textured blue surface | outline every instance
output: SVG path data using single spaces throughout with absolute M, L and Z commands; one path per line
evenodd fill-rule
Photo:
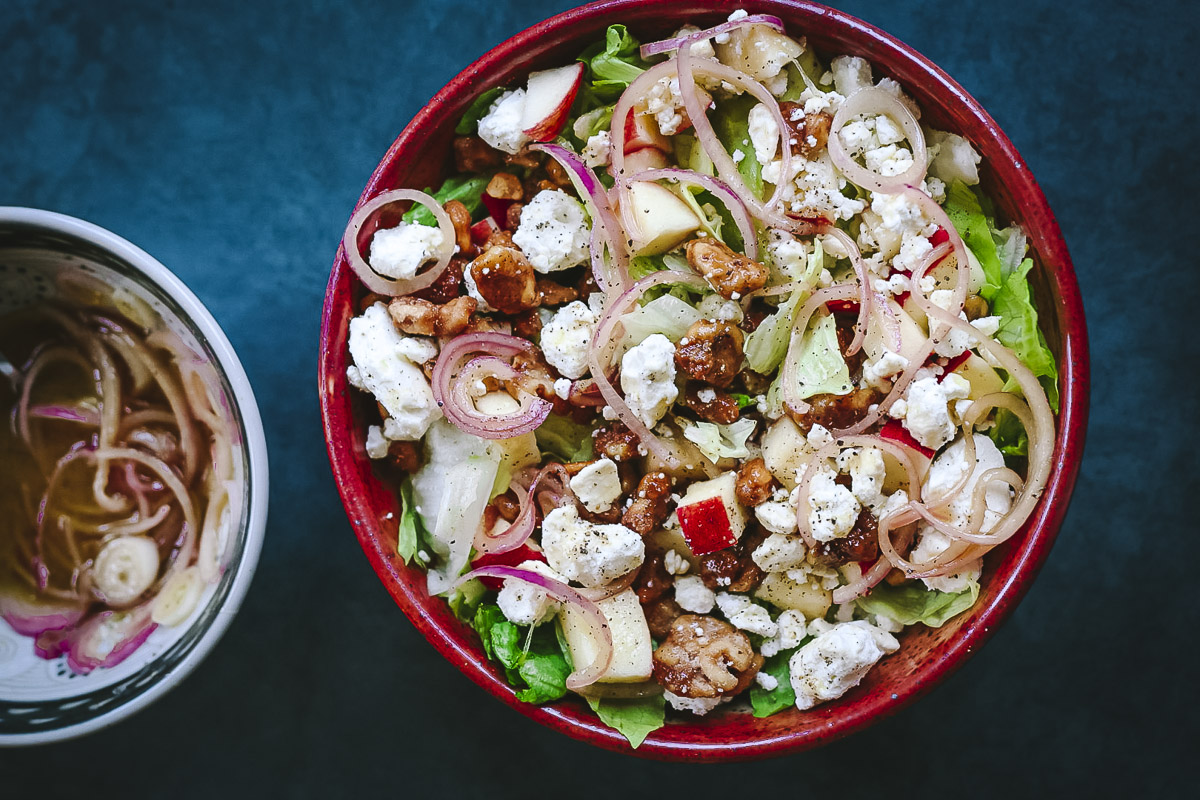
M 392 605 L 350 532 L 331 480 L 317 413 L 315 370 L 319 313 L 329 266 L 351 207 L 379 157 L 420 105 L 476 55 L 569 2 L 122 2 L 5 2 L 0 5 L 0 204 L 42 207 L 86 218 L 134 241 L 176 271 L 210 307 L 240 354 L 260 399 L 272 460 L 271 522 L 258 574 L 240 615 L 206 663 L 175 692 L 115 729 L 59 746 L 0 753 L 0 793 L 36 786 L 39 794 L 212 797 L 226 795 L 340 796 L 375 791 L 410 797 L 515 797 L 550 792 L 581 797 L 708 791 L 819 796 L 921 792 L 954 797 L 1184 795 L 1183 771 L 1198 739 L 1194 625 L 1197 525 L 1185 509 L 1197 496 L 1196 306 L 1197 93 L 1192 66 L 1200 28 L 1193 4 L 950 1 L 838 3 L 842 8 L 897 35 L 940 64 L 986 106 L 1021 150 L 1059 217 L 1078 270 L 1091 326 L 1094 386 L 1087 456 L 1072 509 L 1048 563 L 1020 608 L 982 653 L 928 698 L 863 734 L 816 752 L 751 766 L 664 766 L 595 751 L 535 725 L 490 699 L 436 655 Z

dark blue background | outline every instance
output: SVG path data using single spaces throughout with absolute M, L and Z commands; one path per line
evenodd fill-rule
M 1079 274 L 1090 322 L 1094 384 L 1087 456 L 1070 514 L 1052 554 L 1029 596 L 982 653 L 925 700 L 868 731 L 819 751 L 755 765 L 711 767 L 658 765 L 597 751 L 547 731 L 490 699 L 436 655 L 390 602 L 350 532 L 330 476 L 317 411 L 315 370 L 319 313 L 330 265 L 346 219 L 371 170 L 400 129 L 435 91 L 482 51 L 571 2 L 36 2 L 5 0 L 0 6 L 0 204 L 35 206 L 83 217 L 127 237 L 167 264 L 207 303 L 237 348 L 258 394 L 272 457 L 271 523 L 255 583 L 237 620 L 201 669 L 159 703 L 113 729 L 58 746 L 0 753 L 0 794 L 210 797 L 228 795 L 340 796 L 375 791 L 410 797 L 634 796 L 653 792 L 831 796 L 924 791 L 941 797 L 1180 795 L 1196 741 L 1196 515 L 1184 512 L 1200 495 L 1196 466 L 1197 274 L 1197 11 L 1188 2 L 845 2 L 838 5 L 902 38 L 941 65 L 988 108 L 1023 153 L 1058 214 Z

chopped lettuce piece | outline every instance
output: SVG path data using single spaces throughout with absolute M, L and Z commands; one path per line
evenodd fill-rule
M 715 166 L 708 155 L 695 136 L 687 133 L 679 133 L 672 137 L 672 142 L 677 164 L 684 168 L 700 174 L 716 176 Z
M 517 697 L 524 702 L 542 703 L 560 699 L 566 692 L 565 681 L 572 668 L 564 655 L 555 630 L 557 624 L 539 626 L 531 630 L 508 621 L 496 604 L 488 603 L 479 606 L 474 614 L 472 625 L 479 635 L 487 657 L 496 661 L 504 668 L 507 681 L 517 690 Z
M 427 566 L 426 561 L 418 555 L 428 536 L 423 522 L 416 512 L 416 505 L 413 499 L 413 491 L 411 479 L 406 477 L 400 488 L 400 518 L 398 528 L 397 551 L 406 565 L 415 559 L 418 566 L 423 568 Z
M 474 617 L 481 601 L 487 590 L 483 583 L 475 578 L 460 585 L 448 599 L 449 606 L 457 618 L 465 622 L 470 622 Z
M 750 699 L 754 717 L 767 717 L 793 706 L 795 702 L 795 693 L 791 684 L 789 662 L 791 657 L 799 647 L 780 652 L 766 659 L 761 671 L 777 679 L 776 689 L 768 690 L 756 682 L 750 687 Z M 800 645 L 801 647 L 810 640 L 806 638 Z
M 569 418 L 551 413 L 535 431 L 535 436 L 538 446 L 542 453 L 565 463 L 591 460 L 593 453 L 592 426 L 577 423 Z
M 1026 277 L 1033 265 L 1032 259 L 1025 259 L 1015 271 L 1004 279 L 1002 285 L 991 297 L 991 312 L 1001 318 L 1000 327 L 996 339 L 1012 350 L 1041 382 L 1053 410 L 1058 411 L 1057 368 L 1055 360 L 1037 323 L 1037 312 L 1032 301 L 1030 285 Z M 1010 380 L 1004 389 L 1011 391 L 1016 388 L 1015 381 Z
M 796 366 L 795 375 L 799 385 L 797 397 L 806 398 L 818 394 L 844 395 L 850 392 L 852 387 L 848 368 L 838 345 L 835 321 L 832 314 L 823 314 L 804 336 L 800 345 L 801 349 Z M 798 346 L 794 341 L 792 347 Z
M 701 231 L 714 238 L 733 247 L 722 235 L 725 221 L 725 217 L 718 208 L 720 204 L 711 194 L 696 186 L 678 185 L 673 192 L 682 199 L 685 203 L 701 221 Z M 734 234 L 738 233 L 731 221 L 731 228 Z
M 1007 456 L 1021 457 L 1028 455 L 1028 435 L 1016 415 L 1006 409 L 997 409 L 993 425 L 986 432 L 1002 453 Z
M 751 95 L 743 94 L 719 102 L 712 116 L 712 123 L 718 138 L 737 163 L 738 170 L 747 187 L 754 196 L 761 197 L 763 192 L 763 181 L 761 175 L 761 166 L 755 156 L 754 149 L 749 137 L 748 118 L 749 112 L 759 101 Z M 736 154 L 739 150 L 742 154 L 741 159 Z
M 1058 410 L 1057 369 L 1054 357 L 1037 325 L 1037 314 L 1027 276 L 1033 265 L 1032 259 L 1023 258 L 1026 247 L 1024 233 L 1014 228 L 996 231 L 993 223 L 985 213 L 979 196 L 962 182 L 955 181 L 947 188 L 946 213 L 967 246 L 980 262 L 986 280 L 979 293 L 991 305 L 991 313 L 1000 316 L 1002 324 L 996 338 L 1011 350 L 1041 381 L 1053 409 Z M 1016 386 L 1011 382 L 1005 389 L 1012 390 Z
M 757 399 L 750 395 L 738 393 L 731 393 L 730 395 L 738 405 L 739 409 L 740 410 L 757 403 Z
M 426 464 L 412 477 L 413 497 L 430 531 L 430 545 L 438 562 L 428 570 L 428 587 L 431 595 L 447 592 L 467 565 L 476 529 L 489 500 L 502 455 L 502 449 L 495 443 L 463 432 L 442 418 L 431 426 L 425 440 Z
M 648 735 L 664 725 L 666 700 L 662 694 L 630 700 L 603 699 L 590 697 L 586 698 L 592 709 L 605 724 L 615 729 L 626 738 L 634 749 L 640 746 Z
M 490 179 L 489 175 L 456 175 L 447 179 L 436 192 L 429 187 L 424 190 L 432 195 L 442 205 L 452 200 L 458 200 L 465 205 L 475 220 L 482 209 L 482 194 Z M 436 227 L 437 223 L 431 211 L 422 205 L 414 204 L 401 218 L 406 222 Z
M 859 608 L 867 614 L 885 616 L 904 625 L 910 625 L 920 622 L 930 627 L 940 627 L 953 617 L 972 607 L 979 596 L 980 588 L 976 581 L 971 581 L 967 590 L 953 594 L 928 589 L 921 581 L 909 581 L 894 587 L 885 583 L 876 586 L 867 596 L 856 601 Z
M 505 91 L 504 87 L 495 87 L 480 94 L 469 106 L 455 128 L 455 134 L 466 136 L 474 135 L 477 131 L 479 120 L 488 113 L 493 102 Z
M 749 369 L 764 375 L 769 375 L 779 366 L 787 352 L 795 311 L 801 301 L 807 297 L 807 291 L 797 290 L 779 306 L 776 312 L 762 321 L 758 327 L 746 337 L 744 347 L 746 364 Z
M 756 419 L 744 418 L 727 425 L 704 422 L 685 424 L 683 428 L 683 436 L 695 444 L 708 459 L 715 462 L 722 458 L 743 458 L 751 454 L 745 442 L 753 433 L 757 424 Z
M 656 298 L 621 317 L 621 324 L 625 331 L 625 342 L 631 345 L 642 341 L 648 336 L 655 333 L 661 333 L 674 342 L 678 342 L 686 333 L 690 326 L 701 319 L 701 314 L 694 306 L 673 295 L 667 294 Z
M 587 66 L 583 94 L 594 99 L 594 104 L 602 105 L 614 102 L 629 84 L 650 66 L 639 55 L 640 42 L 630 34 L 624 25 L 616 24 L 607 28 L 605 41 L 585 49 L 578 59 Z

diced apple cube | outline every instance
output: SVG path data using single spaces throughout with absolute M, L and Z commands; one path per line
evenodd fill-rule
M 799 582 L 792 580 L 784 571 L 768 574 L 755 592 L 755 596 L 781 609 L 799 611 L 808 619 L 823 618 L 832 604 L 832 593 L 813 581 Z
M 521 123 L 525 135 L 536 141 L 542 142 L 552 140 L 563 128 L 577 93 L 584 71 L 584 63 L 576 62 L 566 66 L 532 73 L 529 75 Z
M 786 65 L 804 53 L 803 45 L 784 34 L 764 25 L 752 25 L 730 32 L 728 42 L 715 44 L 717 56 L 722 63 L 747 73 L 757 80 L 764 80 L 775 77 Z
M 691 484 L 679 502 L 677 513 L 683 535 L 693 553 L 698 556 L 716 551 L 734 545 L 744 532 L 746 521 L 746 513 L 735 497 L 736 473 L 729 471 L 709 480 Z
M 766 466 L 773 476 L 778 480 L 790 491 L 797 485 L 797 475 L 799 470 L 804 467 L 809 455 L 806 439 L 796 424 L 788 417 L 784 416 L 770 427 L 764 435 L 762 441 L 762 454 Z
M 654 148 L 664 152 L 670 152 L 672 148 L 670 139 L 661 133 L 654 117 L 646 112 L 644 108 L 639 109 L 635 108 L 630 110 L 625 123 L 625 138 L 623 152 L 627 155 L 635 151 L 645 148 Z
M 1002 392 L 1004 388 L 1004 382 L 995 369 L 980 357 L 972 353 L 954 372 L 969 382 L 971 386 L 969 398 L 973 400 L 993 393 Z
M 613 658 L 609 667 L 597 681 L 603 683 L 634 683 L 649 679 L 652 671 L 652 648 L 651 637 L 642 607 L 634 590 L 627 589 L 612 597 L 598 602 L 597 606 L 608 621 L 613 644 Z M 572 662 L 578 670 L 593 662 L 600 646 L 595 637 L 596 633 L 580 610 L 566 603 L 561 618 L 563 632 L 569 647 Z
M 626 153 L 624 165 L 625 174 L 631 177 L 648 170 L 666 168 L 669 164 L 666 154 L 662 151 L 652 147 L 646 147 Z
M 632 248 L 635 255 L 653 255 L 663 253 L 677 246 L 700 227 L 701 221 L 683 200 L 666 188 L 656 183 L 647 181 L 635 181 L 630 186 L 626 201 L 628 205 L 625 216 L 630 226 L 629 234 L 632 240 Z

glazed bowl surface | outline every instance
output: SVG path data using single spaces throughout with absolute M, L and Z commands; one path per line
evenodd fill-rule
M 47 660 L 36 656 L 32 637 L 22 636 L 0 617 L 0 747 L 45 743 L 72 738 L 113 725 L 162 696 L 194 670 L 216 644 L 236 614 L 254 574 L 267 522 L 268 466 L 263 428 L 254 395 L 237 355 L 212 315 L 179 278 L 146 252 L 113 233 L 83 220 L 44 210 L 0 206 L 0 313 L 19 311 L 49 297 L 66 309 L 108 309 L 174 342 L 176 357 L 185 357 L 216 397 L 215 409 L 229 434 L 234 480 L 240 497 L 218 527 L 221 534 L 217 548 L 220 576 L 205 588 L 196 608 L 179 626 L 158 626 L 123 662 L 81 674 L 69 668 L 66 654 Z
M 436 186 L 448 169 L 454 126 L 473 98 L 492 87 L 513 84 L 531 71 L 570 62 L 613 23 L 624 23 L 642 42 L 667 37 L 684 24 L 714 25 L 738 8 L 780 16 L 790 34 L 806 36 L 809 45 L 826 57 L 843 54 L 862 56 L 871 62 L 877 77 L 894 77 L 921 107 L 923 124 L 965 135 L 983 156 L 982 187 L 996 201 L 998 218 L 1024 226 L 1036 264 L 1032 279 L 1044 334 L 1059 361 L 1061 402 L 1053 473 L 1040 503 L 1022 531 L 986 557 L 980 598 L 974 607 L 937 630 L 915 625 L 901 634 L 902 650 L 879 663 L 857 687 L 839 699 L 803 713 L 793 709 L 762 719 L 731 709 L 701 718 L 673 719 L 634 751 L 640 756 L 674 760 L 745 760 L 807 749 L 861 729 L 924 695 L 978 650 L 1021 599 L 1048 554 L 1066 511 L 1081 459 L 1087 412 L 1088 370 L 1086 329 L 1080 294 L 1066 245 L 1043 193 L 1013 145 L 979 103 L 933 63 L 895 38 L 840 11 L 809 2 L 662 3 L 639 0 L 610 0 L 571 10 L 534 26 L 487 52 L 444 87 L 403 130 L 373 173 L 358 204 L 392 188 Z M 576 738 L 616 751 L 631 751 L 624 737 L 602 724 L 579 698 L 540 707 L 519 702 L 495 665 L 489 663 L 474 632 L 454 617 L 444 600 L 427 595 L 424 572 L 404 565 L 396 552 L 398 505 L 394 491 L 374 474 L 365 452 L 367 398 L 351 391 L 346 380 L 348 325 L 365 293 L 339 249 L 328 285 L 320 339 L 319 394 L 331 463 L 352 527 L 380 580 L 414 625 L 446 658 L 487 691 L 529 717 Z

